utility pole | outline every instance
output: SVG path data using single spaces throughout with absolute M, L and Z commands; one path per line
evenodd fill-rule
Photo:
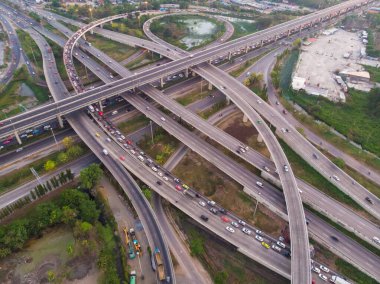
M 151 132 L 152 146 L 154 144 L 153 129 L 152 125 L 152 121 L 150 119 L 150 128 Z
M 56 145 L 58 150 L 59 147 L 56 137 L 54 133 L 53 128 L 50 128 L 51 131 Z
M 42 184 L 40 177 L 33 167 L 30 168 L 30 169 L 32 173 L 35 177 L 38 183 L 42 186 L 43 186 L 43 182 Z

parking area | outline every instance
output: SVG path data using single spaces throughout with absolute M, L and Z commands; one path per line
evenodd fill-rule
M 334 74 L 344 70 L 352 72 L 362 71 L 363 67 L 358 62 L 361 56 L 361 50 L 364 46 L 358 34 L 339 29 L 333 33 L 326 35 L 322 33 L 318 38 L 310 39 L 310 45 L 303 45 L 297 65 L 294 72 L 294 77 L 299 77 L 305 79 L 305 89 L 309 94 L 322 95 L 333 101 L 346 100 L 342 88 L 336 81 Z

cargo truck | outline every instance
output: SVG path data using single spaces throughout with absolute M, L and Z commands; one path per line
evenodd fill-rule
M 154 252 L 154 255 L 156 263 L 156 268 L 158 275 L 160 281 L 165 280 L 164 266 L 163 265 L 162 259 L 160 253 L 160 251 L 157 247 Z

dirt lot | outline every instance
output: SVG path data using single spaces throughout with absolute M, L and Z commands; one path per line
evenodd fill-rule
M 302 46 L 302 50 L 293 76 L 301 77 L 306 79 L 306 88 L 319 93 L 325 93 L 328 98 L 332 100 L 338 100 L 339 98 L 340 87 L 333 78 L 333 73 L 337 71 L 347 70 L 350 71 L 359 71 L 363 70 L 363 67 L 355 62 L 360 58 L 360 49 L 364 46 L 356 33 L 348 32 L 340 29 L 332 35 L 320 35 L 315 42 L 308 46 Z M 342 56 L 346 53 L 351 53 L 350 58 L 346 59 Z

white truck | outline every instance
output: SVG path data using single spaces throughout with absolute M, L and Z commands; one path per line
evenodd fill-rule
M 351 283 L 338 276 L 335 275 L 331 277 L 330 282 L 338 284 L 351 284 Z

